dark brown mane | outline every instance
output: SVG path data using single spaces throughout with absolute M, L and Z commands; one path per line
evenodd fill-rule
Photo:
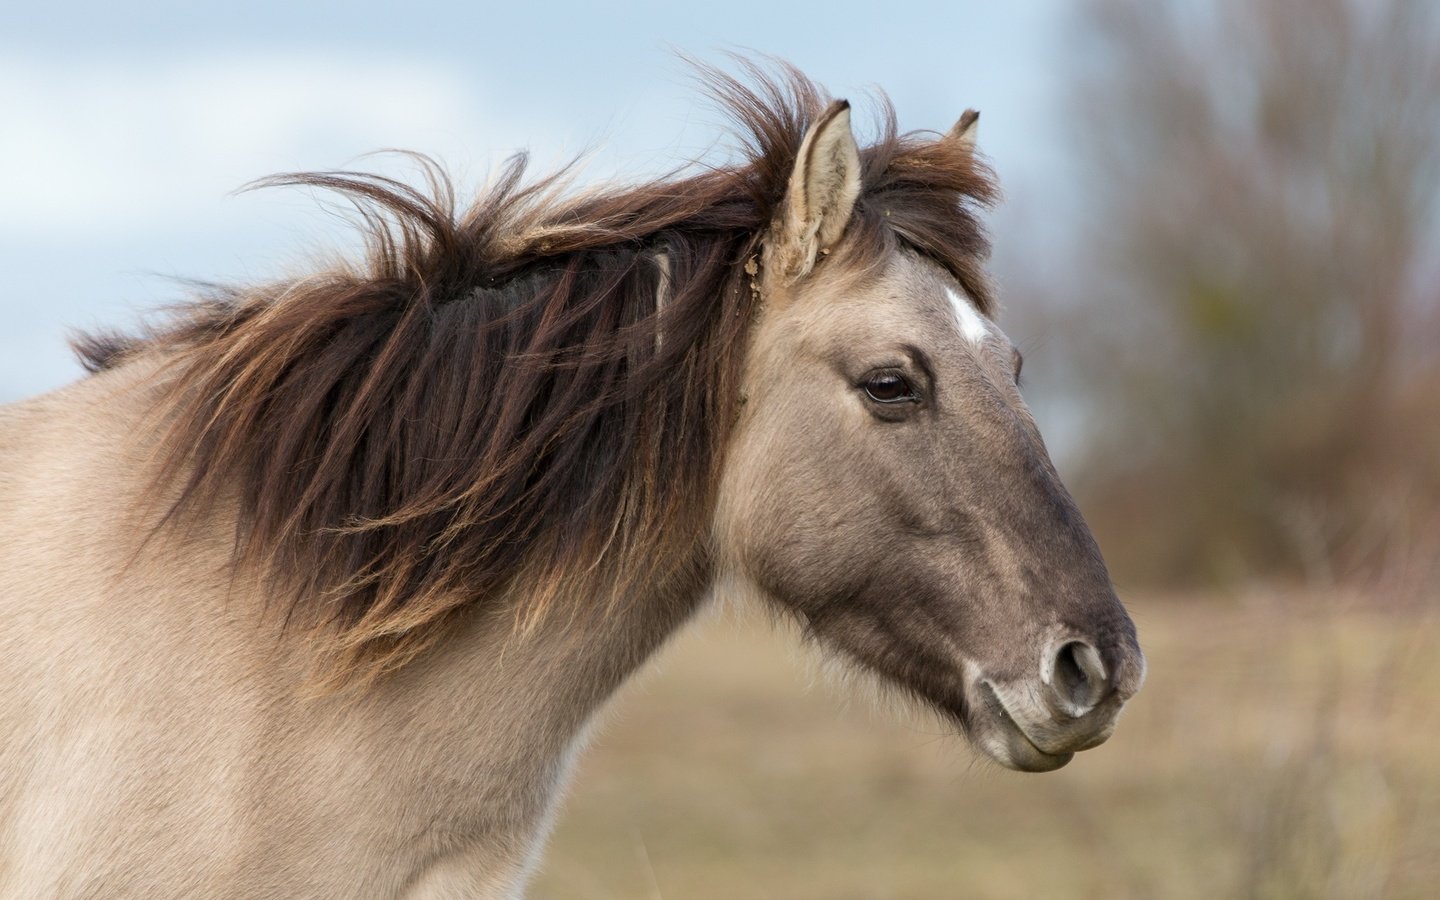
M 435 639 L 457 609 L 522 584 L 535 592 L 534 610 L 575 587 L 703 577 L 692 565 L 703 550 L 717 465 L 738 400 L 738 379 L 755 306 L 746 262 L 756 257 L 810 121 L 825 107 L 824 93 L 795 70 L 769 76 L 747 66 L 754 86 L 708 71 L 711 88 L 738 123 L 745 157 L 737 163 L 634 187 L 566 196 L 559 176 L 526 182 L 520 158 L 472 206 L 459 210 L 445 177 L 432 166 L 427 192 L 372 174 L 328 173 L 281 176 L 267 183 L 331 188 L 357 202 L 371 247 L 364 264 L 258 288 L 211 289 L 169 323 L 138 338 L 92 337 L 76 342 L 86 366 L 99 370 L 151 352 L 170 359 L 171 456 L 162 477 L 185 479 L 178 511 L 200 509 L 220 495 L 238 497 L 240 561 L 256 564 L 295 617 L 334 636 L 338 677 L 374 675 L 401 665 Z M 863 194 L 836 265 L 876 260 L 899 243 L 948 268 L 987 313 L 993 305 L 980 265 L 988 248 L 973 208 L 995 196 L 988 172 L 954 144 L 899 132 L 886 102 L 880 138 L 863 152 Z M 666 300 L 657 311 L 661 252 L 669 265 Z

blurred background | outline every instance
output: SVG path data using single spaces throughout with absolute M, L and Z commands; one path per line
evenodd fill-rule
M 184 295 L 175 278 L 254 281 L 301 269 L 321 251 L 356 249 L 340 211 L 305 193 L 233 191 L 270 172 L 352 166 L 403 174 L 395 160 L 361 156 L 392 147 L 431 152 L 472 187 L 512 150 L 531 148 L 540 169 L 590 150 L 589 178 L 656 173 L 723 146 L 720 117 L 700 100 L 676 50 L 722 64 L 726 49 L 776 54 L 852 100 L 886 90 L 906 128 L 946 129 L 967 105 L 983 109 L 981 144 L 999 170 L 1008 198 L 992 219 L 1006 330 L 1026 351 L 1026 392 L 1142 631 L 1151 677 L 1111 742 L 1052 775 L 1017 775 L 983 764 L 933 719 L 909 719 L 820 674 L 793 637 L 749 610 L 723 609 L 689 630 L 619 700 L 583 763 L 532 894 L 540 898 L 1433 897 L 1440 877 L 1440 267 L 1440 6 L 1419 0 L 1038 0 L 1028 3 L 827 4 L 818 12 L 756 2 L 510 5 L 256 0 L 220 10 L 161 0 L 139 8 L 72 1 L 7 9 L 0 56 L 0 403 L 39 393 L 79 376 L 64 345 L 68 328 L 120 323 Z

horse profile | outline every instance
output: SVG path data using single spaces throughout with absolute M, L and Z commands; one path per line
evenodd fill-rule
M 13 897 L 514 897 L 524 889 L 589 722 L 623 682 L 714 595 L 748 595 L 793 617 L 812 640 L 927 704 L 1004 767 L 1047 771 L 1105 740 L 1144 676 L 1144 658 L 1091 535 L 1053 468 L 1017 387 L 1020 356 L 998 328 L 978 211 L 995 197 L 994 180 L 976 154 L 974 112 L 945 134 L 898 134 L 890 112 L 873 145 L 858 146 L 847 106 L 790 69 L 744 81 L 712 73 L 712 89 L 739 122 L 742 158 L 645 184 L 576 191 L 557 178 L 527 180 L 519 160 L 464 209 L 437 172 L 427 191 L 375 176 L 329 172 L 277 179 L 343 191 L 366 212 L 366 260 L 269 285 L 211 290 L 136 336 L 89 336 L 77 346 L 92 375 L 60 390 L 0 410 L 0 896 Z

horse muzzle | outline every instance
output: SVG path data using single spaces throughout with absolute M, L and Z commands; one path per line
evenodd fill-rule
M 968 687 L 971 739 L 985 754 L 1006 767 L 1022 771 L 1039 772 L 1057 769 L 1069 762 L 1075 753 L 1100 745 L 1112 734 L 1125 703 L 1137 693 L 1144 681 L 1146 666 L 1143 654 L 1134 643 L 1118 644 L 1101 650 L 1082 638 L 1068 636 L 1047 642 L 1041 656 L 1037 673 L 1025 678 L 1000 679 L 977 673 Z

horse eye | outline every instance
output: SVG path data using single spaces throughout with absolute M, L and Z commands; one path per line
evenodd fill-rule
M 917 400 L 914 390 L 904 376 L 893 372 L 882 372 L 869 376 L 864 385 L 864 389 L 871 400 L 881 403 L 896 403 Z

